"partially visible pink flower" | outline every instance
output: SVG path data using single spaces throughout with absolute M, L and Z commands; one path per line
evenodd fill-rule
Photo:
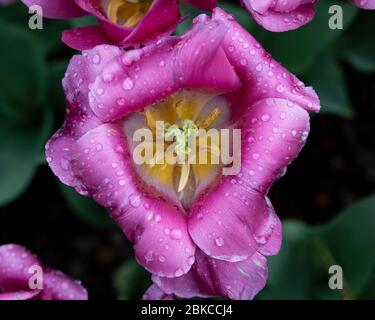
M 315 14 L 315 10 L 314 6 L 319 0 L 247 0 L 241 0 L 243 5 L 250 13 L 258 24 L 270 31 L 277 32 L 282 32 L 296 29 L 310 22 L 313 18 Z
M 154 286 L 146 293 L 145 298 L 169 299 L 174 295 L 183 297 L 220 295 L 234 299 L 251 299 L 264 287 L 267 277 L 266 256 L 277 254 L 281 244 L 281 223 L 266 195 L 273 182 L 284 174 L 286 168 L 304 146 L 309 130 L 309 111 L 319 112 L 319 100 L 313 89 L 305 85 L 273 59 L 249 33 L 221 9 L 215 8 L 212 18 L 202 14 L 196 18 L 191 29 L 184 36 L 164 37 L 140 49 L 125 51 L 113 46 L 103 45 L 73 57 L 63 82 L 67 103 L 67 111 L 64 126 L 46 144 L 46 155 L 49 165 L 62 182 L 91 197 L 107 208 L 134 246 L 137 261 L 153 274 Z M 153 120 L 167 116 L 176 124 L 173 114 L 180 119 L 186 118 L 220 128 L 236 127 L 242 130 L 241 170 L 238 174 L 230 176 L 219 175 L 213 166 L 205 175 L 196 168 L 188 176 L 182 189 L 176 187 L 174 179 L 183 175 L 169 166 L 161 166 L 153 173 L 135 164 L 132 155 L 132 133 L 138 128 L 153 124 Z
M 16 0 L 0 0 L 0 5 L 8 5 L 16 2 Z
M 43 8 L 43 15 L 48 18 L 59 18 L 63 19 L 72 18 L 83 16 L 88 14 L 96 17 L 99 22 L 99 26 L 92 26 L 82 27 L 71 30 L 63 31 L 62 41 L 74 49 L 81 50 L 89 49 L 101 44 L 111 44 L 123 47 L 133 46 L 146 43 L 156 38 L 166 34 L 170 34 L 180 22 L 179 0 L 141 0 L 143 1 L 118 0 L 22 0 L 27 6 L 38 5 Z M 186 2 L 202 9 L 211 10 L 214 6 L 217 0 L 191 0 Z
M 352 0 L 356 6 L 357 5 L 360 8 L 368 10 L 374 10 L 375 8 L 375 0 Z
M 46 268 L 38 259 L 37 257 L 21 246 L 13 244 L 9 244 L 0 246 L 0 300 L 87 300 L 88 297 L 86 289 L 77 281 L 73 280 L 61 272 Z M 35 267 L 39 267 L 43 272 L 40 280 L 41 289 L 30 288 L 29 281 L 36 271 Z

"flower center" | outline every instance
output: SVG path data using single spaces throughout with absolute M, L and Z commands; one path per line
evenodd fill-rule
M 180 158 L 185 158 L 185 156 L 190 154 L 192 150 L 188 146 L 190 138 L 197 134 L 198 128 L 194 121 L 190 120 L 184 120 L 182 128 L 175 124 L 171 125 L 167 123 L 165 129 L 165 137 L 168 139 L 173 138 L 176 143 L 174 150 Z
M 113 22 L 131 28 L 136 26 L 143 18 L 148 11 L 152 3 L 152 0 L 107 0 L 105 7 L 105 10 L 109 19 Z
M 153 132 L 153 141 L 148 141 L 148 146 L 152 147 L 151 159 L 137 167 L 139 174 L 147 184 L 151 185 L 166 195 L 179 201 L 187 211 L 196 195 L 213 182 L 218 175 L 223 164 L 211 161 L 213 157 L 217 155 L 220 148 L 220 138 L 216 139 L 210 136 L 210 131 L 220 132 L 214 128 L 228 120 L 228 107 L 223 101 L 211 94 L 195 93 L 183 91 L 173 94 L 161 102 L 148 107 L 142 113 L 134 114 L 124 121 L 124 129 L 128 139 L 132 139 L 134 133 L 128 128 L 147 129 Z M 163 144 L 157 139 L 161 123 L 164 136 Z M 201 152 L 206 154 L 202 162 Z M 133 140 L 133 147 L 138 148 L 139 144 L 135 145 Z

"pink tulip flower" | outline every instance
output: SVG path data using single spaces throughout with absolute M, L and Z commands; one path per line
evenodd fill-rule
M 360 8 L 368 10 L 374 10 L 375 8 L 375 0 L 352 0 L 354 4 L 358 6 Z
M 304 146 L 309 130 L 309 111 L 319 112 L 319 98 L 312 88 L 306 86 L 271 57 L 251 35 L 223 10 L 215 8 L 212 18 L 205 15 L 198 16 L 187 33 L 179 37 L 166 36 L 140 49 L 124 51 L 115 46 L 103 45 L 74 56 L 70 63 L 63 82 L 67 103 L 66 122 L 46 145 L 46 155 L 49 165 L 62 182 L 75 188 L 79 193 L 91 197 L 107 208 L 129 240 L 133 242 L 137 261 L 153 275 L 154 285 L 145 297 L 151 298 L 206 296 L 223 296 L 233 299 L 250 299 L 265 286 L 267 275 L 266 256 L 278 254 L 281 243 L 281 224 L 266 194 L 274 182 L 284 174 L 287 167 Z M 218 128 L 236 128 L 241 130 L 241 169 L 236 175 L 221 175 L 216 166 L 194 167 L 189 170 L 177 165 L 142 166 L 134 163 L 132 137 L 135 129 L 146 127 L 155 130 L 155 121 L 166 120 L 177 126 L 184 118 L 201 127 Z
M 242 4 L 250 13 L 256 22 L 267 30 L 275 32 L 282 32 L 296 29 L 310 22 L 314 18 L 315 12 L 314 6 L 319 0 L 264 0 L 260 1 L 256 0 L 241 0 Z
M 310 22 L 314 18 L 315 12 L 315 6 L 320 0 L 261 0 L 263 1 L 255 0 L 241 0 L 243 7 L 247 9 L 257 23 L 269 31 L 278 32 L 283 32 L 296 29 Z M 371 10 L 371 9 L 375 9 L 375 0 L 352 0 L 359 8 Z
M 46 268 L 38 259 L 38 258 L 22 246 L 11 244 L 0 246 L 0 300 L 87 300 L 88 295 L 86 289 L 77 281 L 73 280 L 61 272 Z M 41 272 L 39 282 L 31 277 L 37 276 L 38 269 Z
M 43 16 L 48 18 L 61 19 L 75 18 L 87 15 L 95 16 L 99 22 L 99 26 L 93 26 L 81 27 L 71 30 L 64 31 L 62 37 L 63 42 L 74 49 L 81 50 L 89 49 L 101 44 L 111 44 L 123 47 L 134 46 L 145 43 L 158 37 L 173 32 L 175 28 L 181 20 L 178 0 L 52 0 L 21 0 L 26 6 L 39 5 L 43 10 Z M 203 9 L 210 10 L 216 5 L 216 0 L 190 0 L 186 3 Z

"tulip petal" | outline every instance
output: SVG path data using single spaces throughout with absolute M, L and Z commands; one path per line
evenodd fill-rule
M 311 87 L 307 87 L 292 74 L 284 68 L 271 57 L 251 35 L 226 13 L 221 8 L 215 8 L 213 14 L 214 20 L 219 20 L 225 22 L 229 29 L 222 43 L 222 45 L 229 60 L 244 83 L 242 91 L 243 95 L 239 98 L 249 104 L 265 98 L 279 98 L 288 99 L 298 104 L 308 111 L 318 112 L 320 108 L 319 100 L 315 92 Z M 236 96 L 240 95 L 237 91 Z
M 375 0 L 352 0 L 358 7 L 363 9 L 370 10 L 374 10 L 375 8 Z
M 158 286 L 154 285 L 152 285 L 145 293 L 143 296 L 142 300 L 173 300 L 173 295 L 168 295 L 163 292 Z
M 215 7 L 217 6 L 217 0 L 185 0 L 184 2 L 188 5 L 196 8 L 208 11 L 210 11 Z
M 267 6 L 258 7 L 253 0 L 242 0 L 243 6 L 249 11 L 256 22 L 267 30 L 275 32 L 283 32 L 296 29 L 310 22 L 315 17 L 315 10 L 314 6 L 315 0 L 307 1 L 300 0 L 278 1 L 274 7 L 270 6 L 271 1 L 268 1 Z
M 226 33 L 226 28 L 222 23 L 216 22 L 209 23 L 205 21 L 199 21 L 192 30 L 181 39 L 168 37 L 144 48 L 125 52 L 122 58 L 114 59 L 103 72 L 111 73 L 114 79 L 109 87 L 105 82 L 102 76 L 98 76 L 90 91 L 90 106 L 97 116 L 103 121 L 113 121 L 124 117 L 131 112 L 143 110 L 145 106 L 156 103 L 179 89 L 207 89 L 221 91 L 232 91 L 240 87 L 240 81 L 219 45 Z
M 213 258 L 230 261 L 241 261 L 253 255 L 258 249 L 272 240 L 264 250 L 265 254 L 276 254 L 281 246 L 281 233 L 279 220 L 275 214 L 271 204 L 265 195 L 274 181 L 284 174 L 287 166 L 298 154 L 305 143 L 309 130 L 309 117 L 307 112 L 299 106 L 282 99 L 265 99 L 249 107 L 243 114 L 241 172 L 235 176 L 225 176 L 217 187 L 207 194 L 202 194 L 197 203 L 191 210 L 188 221 L 190 234 L 200 249 Z
M 12 300 L 10 301 L 17 300 L 32 300 L 36 298 L 39 294 L 42 291 L 40 290 L 31 290 L 27 291 L 18 291 L 14 292 L 0 293 L 0 301 L 3 300 Z
M 101 8 L 102 6 L 102 0 L 75 0 L 76 3 L 81 9 L 94 16 L 99 20 L 101 26 L 110 39 L 112 39 L 112 42 L 118 43 L 128 36 L 132 30 L 131 28 L 124 27 L 109 20 L 103 12 Z
M 180 22 L 180 14 L 179 5 L 177 0 L 154 0 L 149 10 L 138 25 L 136 26 L 128 36 L 119 43 L 120 46 L 124 46 L 135 45 L 141 43 L 145 43 L 158 37 L 171 34 Z
M 77 281 L 73 280 L 63 273 L 59 271 L 51 270 L 47 270 L 44 276 L 43 281 L 44 287 L 40 299 L 43 300 L 88 300 L 88 295 L 87 290 Z
M 64 183 L 71 186 L 75 185 L 76 181 L 70 169 L 69 154 L 72 144 L 81 136 L 89 130 L 97 126 L 101 123 L 90 109 L 89 106 L 88 96 L 89 86 L 94 80 L 108 62 L 108 61 L 121 52 L 117 47 L 100 46 L 92 50 L 83 52 L 83 55 L 77 55 L 73 57 L 63 80 L 63 85 L 68 106 L 65 120 L 61 129 L 53 135 L 46 145 L 46 157 L 49 164 L 53 171 L 60 179 Z
M 29 273 L 29 268 L 33 266 L 38 266 L 43 268 L 43 266 L 36 256 L 23 247 L 15 244 L 9 244 L 0 246 L 0 265 L 1 269 L 0 274 L 0 289 L 6 292 L 12 292 L 29 290 L 29 280 L 33 273 Z
M 167 294 L 174 294 L 179 297 L 186 298 L 191 298 L 197 296 L 203 297 L 216 296 L 222 296 L 237 300 L 252 300 L 258 292 L 264 288 L 268 275 L 267 261 L 261 254 L 256 253 L 251 257 L 244 261 L 233 263 L 213 259 L 206 256 L 198 250 L 196 255 L 197 257 L 195 264 L 189 273 L 181 277 L 169 279 L 156 276 L 153 276 L 154 283 L 158 286 Z
M 107 35 L 100 26 L 89 26 L 87 27 L 82 27 L 63 31 L 62 36 L 62 40 L 65 44 L 74 49 L 79 50 L 85 50 L 90 49 L 98 45 L 110 43 L 113 41 L 107 37 Z
M 150 272 L 168 277 L 173 277 L 184 274 L 190 270 L 195 249 L 187 230 L 186 218 L 180 209 L 165 201 L 157 193 L 146 193 L 147 187 L 143 185 L 136 173 L 131 155 L 129 154 L 125 136 L 119 126 L 112 124 L 103 124 L 87 133 L 77 141 L 71 153 L 71 167 L 77 179 L 82 185 L 77 186 L 80 190 L 84 190 L 100 204 L 107 207 L 130 241 L 134 242 L 137 261 L 145 267 Z
M 80 17 L 86 15 L 87 13 L 77 6 L 74 0 L 52 0 L 54 1 L 48 0 L 21 0 L 26 6 L 30 7 L 34 5 L 40 6 L 43 10 L 43 17 L 57 19 L 64 19 Z

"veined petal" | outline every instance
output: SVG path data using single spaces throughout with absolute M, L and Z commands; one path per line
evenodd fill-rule
M 89 26 L 87 27 L 82 27 L 63 31 L 62 36 L 62 40 L 65 44 L 74 49 L 79 50 L 85 50 L 90 49 L 98 45 L 112 43 L 112 40 L 108 38 L 108 36 L 103 30 L 100 26 Z
M 274 254 L 278 252 L 281 242 L 280 224 L 271 204 L 265 196 L 273 182 L 285 173 L 286 167 L 298 154 L 304 145 L 309 131 L 309 117 L 307 112 L 299 106 L 282 99 L 267 99 L 260 101 L 254 105 L 249 107 L 243 115 L 241 169 L 237 176 L 226 176 L 216 188 L 207 194 L 203 194 L 191 211 L 189 218 L 189 232 L 196 244 L 208 255 L 218 259 L 233 261 L 241 261 L 253 255 L 258 249 L 272 240 L 264 250 L 264 254 Z
M 120 46 L 128 46 L 133 44 L 144 43 L 161 36 L 171 34 L 180 22 L 180 12 L 178 0 L 154 0 L 149 10 L 138 25 L 136 26 L 128 36 L 119 43 Z
M 26 6 L 30 7 L 34 5 L 40 6 L 43 10 L 43 17 L 49 18 L 64 19 L 80 17 L 88 14 L 78 6 L 77 6 L 74 0 L 52 0 L 54 1 L 48 0 L 21 0 Z
M 213 19 L 223 21 L 230 28 L 223 41 L 222 45 L 229 60 L 237 73 L 243 81 L 243 86 L 241 100 L 249 104 L 265 98 L 281 98 L 288 99 L 298 104 L 305 109 L 309 111 L 318 112 L 320 108 L 320 102 L 315 92 L 311 87 L 307 87 L 292 74 L 275 61 L 248 32 L 243 29 L 239 24 L 220 8 L 215 8 L 213 15 Z M 236 96 L 239 97 L 239 92 L 236 92 Z
M 76 180 L 72 174 L 69 161 L 69 154 L 72 144 L 81 136 L 89 130 L 101 124 L 99 120 L 91 110 L 89 104 L 88 96 L 89 86 L 110 60 L 121 52 L 117 47 L 103 46 L 99 46 L 91 51 L 84 51 L 82 55 L 76 55 L 71 60 L 67 71 L 63 80 L 63 85 L 67 102 L 67 108 L 66 117 L 63 125 L 60 130 L 56 132 L 46 145 L 46 157 L 49 164 L 53 171 L 60 179 L 64 183 L 71 186 L 76 184 Z M 108 75 L 104 73 L 101 75 L 107 80 Z
M 98 76 L 95 82 L 91 87 L 90 94 L 91 99 L 90 104 L 96 115 L 103 121 L 111 121 L 125 117 L 129 113 L 142 110 L 146 106 L 156 103 L 179 89 L 205 89 L 215 91 L 232 91 L 240 87 L 241 83 L 220 46 L 221 42 L 226 32 L 226 27 L 217 21 L 213 22 L 199 21 L 193 29 L 182 38 L 172 38 L 166 37 L 161 40 L 142 49 L 128 51 L 120 58 L 115 59 L 108 65 L 114 77 L 111 86 L 107 86 L 102 77 Z M 105 91 L 100 91 L 106 87 Z
M 156 194 L 150 193 L 136 174 L 132 158 L 128 151 L 125 137 L 120 127 L 112 124 L 103 124 L 87 133 L 76 142 L 71 154 L 72 162 L 71 166 L 76 177 L 80 182 L 79 189 L 83 189 L 98 202 L 109 209 L 113 217 L 120 226 L 129 240 L 135 243 L 135 250 L 137 261 L 145 267 L 150 272 L 168 277 L 180 276 L 191 269 L 191 257 L 194 256 L 195 247 L 188 234 L 186 218 L 177 206 L 167 202 Z
M 190 272 L 181 277 L 169 279 L 156 276 L 153 276 L 154 283 L 158 286 L 167 294 L 173 294 L 179 297 L 186 298 L 191 298 L 197 296 L 203 297 L 216 296 L 222 296 L 236 300 L 252 300 L 258 292 L 264 288 L 268 275 L 267 261 L 261 254 L 256 253 L 251 257 L 244 261 L 234 263 L 217 260 L 208 257 L 198 250 L 196 256 L 196 262 Z
M 287 167 L 297 156 L 305 144 L 307 138 L 310 130 L 309 119 L 308 113 L 300 106 L 284 99 L 264 99 L 256 103 L 248 108 L 243 117 L 242 158 L 242 181 L 259 192 L 267 192 L 272 183 L 280 177 L 284 175 Z
M 121 41 L 125 38 L 131 33 L 132 29 L 130 28 L 124 27 L 109 20 L 102 10 L 102 0 L 74 0 L 81 9 L 94 16 L 99 20 L 101 26 L 112 41 L 113 42 L 117 43 Z

